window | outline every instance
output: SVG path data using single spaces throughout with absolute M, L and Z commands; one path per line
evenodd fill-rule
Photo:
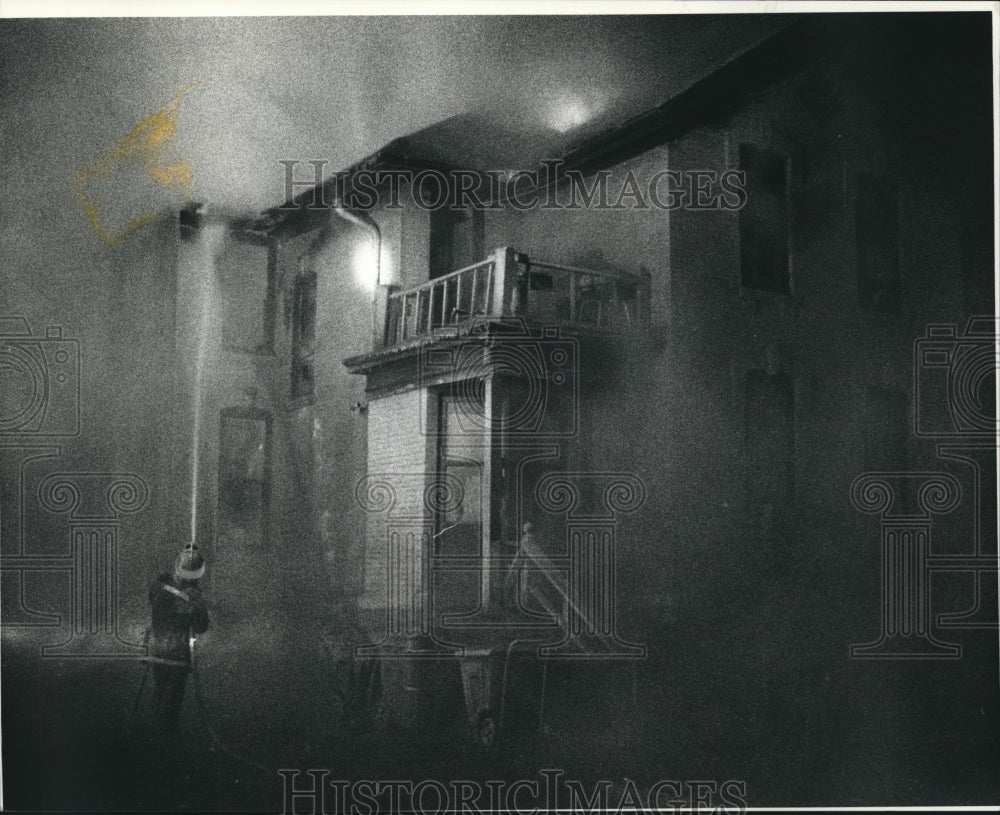
M 270 458 L 271 416 L 265 411 L 241 408 L 228 408 L 221 411 L 219 455 L 219 506 L 218 529 L 220 538 L 241 545 L 252 546 L 264 544 L 268 538 L 268 514 L 270 483 Z
M 857 175 L 856 226 L 858 293 L 860 307 L 887 313 L 898 313 L 900 309 L 899 236 L 899 217 L 898 198 L 895 188 L 885 180 L 866 173 Z
M 315 387 L 316 307 L 317 278 L 315 271 L 304 271 L 297 276 L 294 283 L 292 311 L 292 396 L 296 398 L 313 396 Z
M 274 302 L 275 252 L 272 243 L 232 233 L 217 264 L 217 275 L 219 283 L 223 346 L 228 350 L 252 353 L 271 353 L 273 349 L 274 319 Z
M 488 437 L 480 389 L 483 383 L 478 381 L 470 383 L 466 393 L 464 388 L 439 394 L 438 472 L 448 479 L 454 478 L 461 485 L 463 496 L 461 504 L 450 510 L 439 512 L 436 521 L 436 552 L 454 555 L 475 555 L 480 553 L 483 530 L 483 471 L 487 459 L 486 442 Z
M 433 552 L 436 556 L 471 558 L 480 558 L 484 553 L 484 502 L 489 500 L 486 473 L 488 459 L 487 442 L 488 434 L 482 400 L 482 380 L 473 380 L 438 393 L 437 476 L 461 490 L 461 501 L 453 501 L 437 509 L 434 526 Z M 434 602 L 436 613 L 473 613 L 481 603 L 483 572 L 442 570 L 434 576 Z
M 484 258 L 484 223 L 483 212 L 479 210 L 469 212 L 446 209 L 431 210 L 430 225 L 430 242 L 429 246 L 430 278 L 436 278 L 455 270 L 469 266 Z
M 741 282 L 744 287 L 779 293 L 790 293 L 790 255 L 788 189 L 789 178 L 787 157 L 776 152 L 747 145 L 739 145 L 740 167 L 746 174 L 747 203 L 740 211 L 739 218 Z

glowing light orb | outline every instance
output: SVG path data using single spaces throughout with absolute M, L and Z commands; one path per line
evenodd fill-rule
M 369 239 L 359 243 L 353 254 L 353 263 L 355 279 L 360 286 L 367 291 L 373 291 L 378 283 L 379 271 L 379 263 L 378 248 L 375 241 Z
M 549 112 L 549 123 L 552 128 L 561 133 L 566 132 L 581 125 L 591 118 L 594 112 L 584 100 L 574 95 L 564 95 L 558 99 Z

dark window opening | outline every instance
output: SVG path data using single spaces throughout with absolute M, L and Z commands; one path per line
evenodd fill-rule
M 205 205 L 197 202 L 191 202 L 180 209 L 178 221 L 179 227 L 179 233 L 182 240 L 189 241 L 196 239 L 197 235 L 203 224 L 205 209 Z
M 439 394 L 438 471 L 447 481 L 455 480 L 460 485 L 463 497 L 460 504 L 437 513 L 436 551 L 447 554 L 475 555 L 481 551 L 483 512 L 483 502 L 488 499 L 483 494 L 483 481 L 488 431 L 486 427 L 482 400 L 476 387 L 480 383 L 469 383 L 470 387 L 459 392 Z
M 790 293 L 790 254 L 788 190 L 788 159 L 777 152 L 740 144 L 740 169 L 746 173 L 747 202 L 739 214 L 741 284 L 745 287 L 779 293 Z
M 293 294 L 292 325 L 292 397 L 312 397 L 315 388 L 316 304 L 317 278 L 315 272 L 304 272 L 295 279 Z
M 488 435 L 482 401 L 476 393 L 478 382 L 468 382 L 470 388 L 440 393 L 438 400 L 437 478 L 442 479 L 450 489 L 460 490 L 461 500 L 455 500 L 436 509 L 433 551 L 436 556 L 474 558 L 482 557 L 483 551 L 485 502 L 491 499 L 486 493 L 485 468 L 488 460 L 486 442 Z M 435 607 L 442 612 L 474 612 L 481 602 L 480 585 L 481 573 L 468 571 L 443 571 L 435 576 Z
M 862 173 L 857 175 L 856 231 L 858 287 L 859 304 L 864 308 L 887 313 L 899 313 L 901 300 L 899 259 L 899 212 L 897 191 L 890 183 L 869 174 Z
M 478 210 L 470 212 L 446 209 L 438 209 L 430 212 L 430 241 L 429 250 L 430 278 L 436 278 L 454 271 L 471 265 L 483 259 L 484 253 L 484 223 L 483 212 Z
M 223 345 L 227 350 L 252 353 L 272 353 L 273 347 L 275 312 L 275 293 L 274 288 L 276 256 L 272 243 L 242 237 L 233 233 L 217 263 L 217 275 L 219 286 Z
M 243 546 L 253 547 L 265 544 L 268 539 L 268 520 L 270 495 L 271 415 L 264 411 L 241 408 L 229 408 L 221 411 L 219 455 L 219 502 L 218 533 L 220 539 Z

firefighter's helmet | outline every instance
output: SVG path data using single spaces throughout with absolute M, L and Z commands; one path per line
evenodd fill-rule
M 204 575 L 206 564 L 196 545 L 192 542 L 187 544 L 175 560 L 174 571 L 177 578 L 192 581 L 200 579 Z

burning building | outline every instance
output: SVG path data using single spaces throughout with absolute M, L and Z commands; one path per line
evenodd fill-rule
M 803 16 L 649 112 L 573 140 L 496 116 L 459 115 L 395 140 L 343 171 L 323 177 L 323 161 L 284 161 L 288 200 L 260 214 L 194 204 L 133 237 L 123 250 L 100 353 L 120 384 L 100 413 L 108 433 L 100 459 L 142 475 L 130 488 L 148 504 L 128 519 L 129 547 L 112 538 L 74 538 L 92 560 L 117 566 L 117 583 L 65 556 L 59 567 L 78 576 L 73 602 L 106 596 L 97 622 L 61 630 L 70 656 L 140 656 L 147 563 L 193 538 L 206 554 L 213 619 L 198 664 L 216 733 L 241 733 L 240 748 L 253 754 L 258 738 L 287 746 L 289 761 L 315 761 L 350 728 L 421 743 L 439 738 L 496 754 L 568 762 L 590 778 L 618 777 L 641 746 L 651 757 L 632 773 L 653 781 L 661 771 L 746 778 L 751 802 L 874 801 L 887 773 L 909 768 L 926 780 L 918 790 L 891 787 L 894 802 L 952 785 L 961 804 L 996 790 L 985 769 L 996 755 L 996 644 L 979 631 L 996 627 L 995 441 L 981 429 L 995 417 L 995 367 L 977 357 L 966 395 L 971 424 L 956 427 L 934 376 L 969 353 L 995 348 L 989 15 Z M 75 608 L 41 610 L 52 552 L 4 552 L 5 628 L 74 619 Z M 36 438 L 4 466 L 30 507 L 53 471 Z M 859 510 L 857 478 L 871 472 L 901 479 L 881 521 Z M 935 505 L 912 476 L 938 474 L 965 498 Z M 934 568 L 927 542 L 931 523 L 940 563 L 933 596 L 921 580 Z M 245 704 L 268 711 L 248 733 Z M 976 663 L 949 661 L 960 638 Z M 86 537 L 94 523 L 81 515 L 69 524 Z M 914 357 L 930 341 L 943 362 Z

